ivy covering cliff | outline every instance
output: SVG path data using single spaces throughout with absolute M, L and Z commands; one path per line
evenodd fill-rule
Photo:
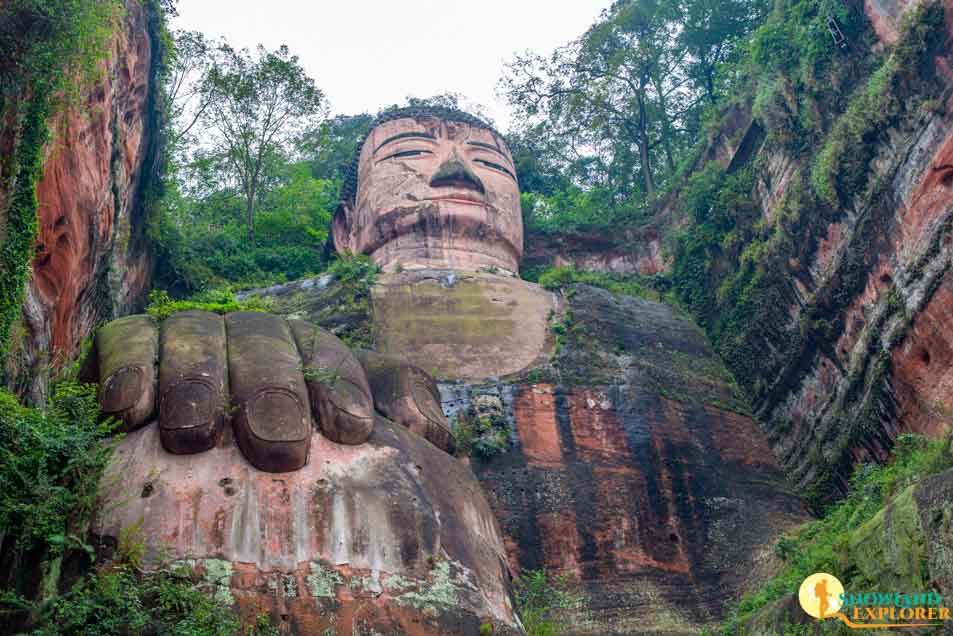
M 13 151 L 4 157 L 2 188 L 12 190 L 6 209 L 0 210 L 4 238 L 0 260 L 0 356 L 6 353 L 12 324 L 19 318 L 25 286 L 29 276 L 37 229 L 35 185 L 41 173 L 44 149 L 49 136 L 47 125 L 51 113 L 78 101 L 80 87 L 95 79 L 121 13 L 121 3 L 117 0 L 98 2 L 91 0 L 74 0 L 67 2 L 44 0 L 14 0 L 0 8 L 0 109 L 4 123 L 0 130 Z
M 4 384 L 41 405 L 48 397 L 49 375 L 61 369 L 96 324 L 136 305 L 151 274 L 151 247 L 144 241 L 146 218 L 154 216 L 163 186 L 164 107 L 161 89 L 168 41 L 164 15 L 170 7 L 160 0 L 127 2 L 119 0 L 54 2 L 25 0 L 6 3 L 0 10 L 0 146 L 4 162 L 0 166 L 0 272 L 0 354 Z

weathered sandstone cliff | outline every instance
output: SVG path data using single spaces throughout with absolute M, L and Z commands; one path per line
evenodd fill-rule
M 944 3 L 945 22 L 935 27 L 923 23 L 931 17 L 928 8 L 915 17 L 918 24 L 941 32 L 932 39 L 922 65 L 897 71 L 891 91 L 897 91 L 897 103 L 882 106 L 899 109 L 884 120 L 886 125 L 863 138 L 871 147 L 871 159 L 856 194 L 805 223 L 802 233 L 791 238 L 804 242 L 787 256 L 784 267 L 765 287 L 777 305 L 772 324 L 747 331 L 741 356 L 726 356 L 730 368 L 748 383 L 755 413 L 763 423 L 788 477 L 820 503 L 844 487 L 855 463 L 886 460 L 894 438 L 903 431 L 939 435 L 951 430 L 949 378 L 951 353 L 949 314 L 953 257 L 949 232 L 953 219 L 953 78 L 950 69 L 951 5 Z M 764 219 L 778 219 L 792 204 L 797 181 L 822 169 L 766 143 L 761 150 L 760 174 L 754 194 Z M 866 2 L 865 10 L 879 37 L 888 47 L 884 55 L 901 56 L 889 47 L 904 46 L 902 20 L 919 2 Z M 837 143 L 838 123 L 834 124 L 827 143 Z M 863 155 L 865 148 L 849 148 L 846 152 Z M 906 25 L 907 42 L 917 29 Z
M 147 208 L 159 156 L 158 81 L 160 48 L 157 17 L 149 2 L 128 1 L 119 30 L 113 37 L 100 82 L 83 89 L 78 104 L 52 116 L 47 123 L 51 133 L 43 152 L 43 163 L 36 187 L 38 227 L 35 258 L 19 325 L 14 325 L 10 355 L 6 363 L 9 384 L 39 404 L 45 399 L 50 371 L 70 360 L 94 327 L 104 319 L 126 314 L 139 305 L 151 279 L 152 259 L 145 233 Z M 9 114 L 0 127 L 0 148 L 13 148 L 18 141 L 21 121 Z M 5 216 L 10 192 L 0 192 L 0 216 Z

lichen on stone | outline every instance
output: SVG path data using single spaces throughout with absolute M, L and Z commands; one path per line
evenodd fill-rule
M 205 573 L 205 581 L 214 587 L 213 597 L 218 603 L 225 604 L 233 604 L 234 600 L 231 591 L 231 580 L 233 572 L 233 564 L 228 561 L 217 559 L 208 559 L 199 561 L 203 568 Z
M 318 598 L 336 598 L 336 586 L 344 584 L 344 580 L 340 574 L 336 570 L 325 568 L 320 562 L 314 561 L 311 564 L 310 573 L 306 578 L 307 583 L 313 597 Z
M 397 602 L 409 604 L 420 610 L 437 605 L 451 606 L 458 604 L 459 594 L 464 588 L 475 589 L 469 575 L 469 571 L 459 563 L 453 562 L 456 571 L 452 573 L 450 560 L 442 559 L 437 562 L 431 571 L 431 580 L 426 582 L 414 583 L 396 575 L 389 577 L 386 582 L 387 586 L 399 590 L 410 590 L 396 596 Z

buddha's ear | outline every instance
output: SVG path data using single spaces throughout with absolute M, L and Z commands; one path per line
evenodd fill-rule
M 331 221 L 331 237 L 335 251 L 338 253 L 353 252 L 353 246 L 351 243 L 350 220 L 352 216 L 351 210 L 349 204 L 344 204 L 339 206 Z

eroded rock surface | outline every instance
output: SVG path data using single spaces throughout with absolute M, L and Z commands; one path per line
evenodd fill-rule
M 555 367 L 532 370 L 520 381 L 484 384 L 442 383 L 445 410 L 452 416 L 489 396 L 498 396 L 511 432 L 510 449 L 487 460 L 471 460 L 502 526 L 513 570 L 541 569 L 568 574 L 584 591 L 585 603 L 571 615 L 572 634 L 690 634 L 723 618 L 724 604 L 756 585 L 772 569 L 771 549 L 777 537 L 807 518 L 799 497 L 790 490 L 757 423 L 745 413 L 724 371 L 697 328 L 658 303 L 617 296 L 591 287 L 575 286 L 567 303 L 576 332 L 556 358 Z M 547 382 L 531 381 L 534 375 L 546 378 Z
M 84 91 L 83 103 L 50 120 L 51 139 L 47 146 L 42 175 L 37 184 L 38 237 L 32 278 L 29 284 L 13 360 L 8 361 L 14 372 L 12 380 L 18 390 L 41 404 L 46 396 L 49 366 L 59 366 L 76 354 L 79 344 L 101 320 L 131 313 L 139 304 L 151 280 L 152 258 L 145 236 L 145 189 L 150 184 L 158 155 L 157 104 L 157 18 L 146 3 L 131 1 L 125 6 L 121 30 L 115 35 L 101 81 Z M 0 138 L 15 134 L 15 130 L 0 130 Z M 6 199 L 0 195 L 0 208 Z

